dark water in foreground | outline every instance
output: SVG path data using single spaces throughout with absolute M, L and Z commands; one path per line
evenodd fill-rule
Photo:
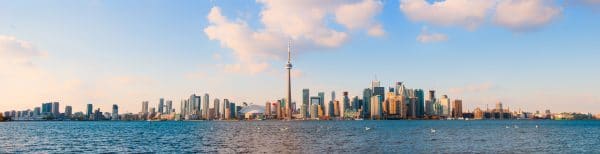
M 215 122 L 16 122 L 0 123 L 0 153 L 33 153 L 72 153 L 139 152 L 180 153 L 184 152 L 205 153 L 237 153 L 241 152 L 260 153 L 374 153 L 462 153 L 466 152 L 489 153 L 600 153 L 600 121 L 304 121 L 292 122 L 270 121 L 236 122 Z M 373 128 L 367 131 L 365 127 Z M 435 133 L 430 132 L 433 127 Z

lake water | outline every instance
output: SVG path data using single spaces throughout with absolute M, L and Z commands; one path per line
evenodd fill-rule
M 215 121 L 183 122 L 12 122 L 0 123 L 0 153 L 100 153 L 115 152 L 119 153 L 142 152 L 175 153 L 285 153 L 441 153 L 463 153 L 467 152 L 484 153 L 600 153 L 600 121 L 454 121 L 294 121 L 290 122 L 278 121 L 225 122 Z

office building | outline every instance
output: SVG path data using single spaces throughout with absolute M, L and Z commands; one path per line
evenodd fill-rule
M 166 103 L 165 107 L 166 109 L 165 114 L 171 114 L 173 109 L 172 103 L 173 105 L 172 100 L 167 100 Z
M 143 114 L 147 114 L 149 110 L 148 111 L 149 107 L 148 109 L 149 103 L 148 101 L 143 101 L 142 104 L 142 108 L 141 113 Z
M 210 103 L 209 95 L 210 94 L 206 93 L 205 92 L 203 101 L 202 106 L 202 116 L 204 119 L 208 119 L 209 115 L 208 111 L 209 109 L 209 101 Z
M 94 115 L 93 110 L 93 105 L 91 104 L 87 104 L 87 114 L 86 114 L 88 119 L 92 119 L 93 117 L 93 113 Z
M 301 117 L 305 118 L 309 117 L 309 111 L 306 109 L 303 110 L 302 108 L 304 107 L 308 108 L 310 104 L 309 102 L 310 96 L 309 89 L 303 89 L 302 92 L 302 103 L 300 112 L 301 116 Z
M 52 114 L 56 116 L 60 115 L 59 108 L 59 102 L 53 102 L 52 105 Z
M 435 90 L 429 90 L 428 92 L 427 99 L 425 103 L 425 113 L 428 115 L 435 115 L 434 106 L 434 105 L 436 101 L 435 94 Z
M 310 118 L 313 118 L 314 119 L 318 117 L 318 106 L 321 101 L 321 97 L 315 96 L 317 97 L 310 97 Z
M 159 100 L 158 109 L 158 113 L 163 114 L 164 112 L 164 98 L 160 98 Z
M 219 119 L 221 113 L 220 112 L 220 100 L 217 98 L 215 98 L 213 102 L 214 111 L 214 115 L 213 115 L 215 119 Z
M 442 98 L 440 98 L 440 104 L 441 104 L 443 109 L 441 110 L 443 110 L 441 114 L 446 117 L 451 117 L 451 102 L 447 95 L 442 95 Z
M 414 93 L 416 98 L 416 115 L 418 118 L 422 118 L 425 114 L 425 106 L 424 91 L 421 89 L 415 89 Z
M 452 103 L 452 117 L 455 118 L 461 118 L 463 116 L 462 107 L 462 100 L 458 99 L 455 99 Z
M 382 102 L 383 98 L 379 95 L 376 95 L 371 97 L 371 112 L 370 110 L 371 119 L 382 119 L 383 112 L 381 106 L 382 108 Z
M 119 119 L 118 105 L 117 104 L 113 104 L 112 109 L 111 120 L 119 120 Z
M 366 116 L 370 115 L 370 102 L 372 95 L 372 89 L 367 88 L 363 90 L 363 99 L 361 100 L 365 101 L 363 103 L 362 109 L 363 107 L 363 114 L 365 117 L 363 118 L 366 118 Z
M 40 116 L 41 114 L 41 108 L 39 107 L 35 107 L 33 112 L 35 116 Z M 7 114 L 5 114 L 5 116 L 10 116 Z
M 73 112 L 72 111 L 72 106 L 65 106 L 65 112 L 64 110 L 65 116 L 70 117 L 71 117 Z
M 323 92 L 318 92 L 318 97 L 320 97 L 320 100 L 319 105 L 323 106 L 324 105 L 325 97 L 325 93 Z

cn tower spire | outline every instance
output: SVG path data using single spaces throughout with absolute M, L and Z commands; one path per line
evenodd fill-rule
M 287 73 L 287 91 L 286 106 L 286 115 L 285 119 L 290 120 L 292 119 L 291 113 L 292 115 L 292 111 L 291 104 L 292 106 L 291 95 L 291 71 L 292 67 L 291 60 L 291 40 L 289 40 L 288 43 L 288 61 L 286 65 Z

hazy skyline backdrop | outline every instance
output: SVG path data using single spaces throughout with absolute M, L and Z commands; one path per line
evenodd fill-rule
M 74 111 L 84 111 L 85 104 L 92 103 L 106 112 L 117 103 L 121 113 L 141 111 L 141 101 L 148 101 L 155 107 L 161 97 L 173 101 L 178 111 L 180 100 L 193 93 L 200 94 L 209 93 L 212 98 L 228 98 L 237 103 L 250 102 L 259 105 L 285 97 L 284 68 L 287 40 L 294 40 L 293 61 L 293 101 L 301 102 L 301 89 L 310 88 L 312 96 L 321 91 L 326 93 L 326 100 L 330 100 L 330 92 L 334 89 L 339 97 L 343 91 L 349 91 L 351 96 L 362 95 L 362 89 L 376 78 L 387 88 L 397 81 L 404 81 L 409 88 L 435 89 L 438 97 L 447 93 L 451 99 L 461 98 L 467 111 L 500 101 L 512 109 L 587 112 L 598 113 L 600 108 L 600 73 L 597 68 L 600 64 L 600 0 L 449 0 L 445 1 L 401 0 L 378 1 L 364 0 L 325 1 L 317 0 L 290 1 L 270 0 L 246 1 L 177 1 L 155 0 L 144 1 L 116 0 L 67 0 L 45 1 L 23 0 L 0 0 L 0 111 L 30 109 L 48 101 L 60 101 L 62 113 L 65 105 L 72 105 Z

